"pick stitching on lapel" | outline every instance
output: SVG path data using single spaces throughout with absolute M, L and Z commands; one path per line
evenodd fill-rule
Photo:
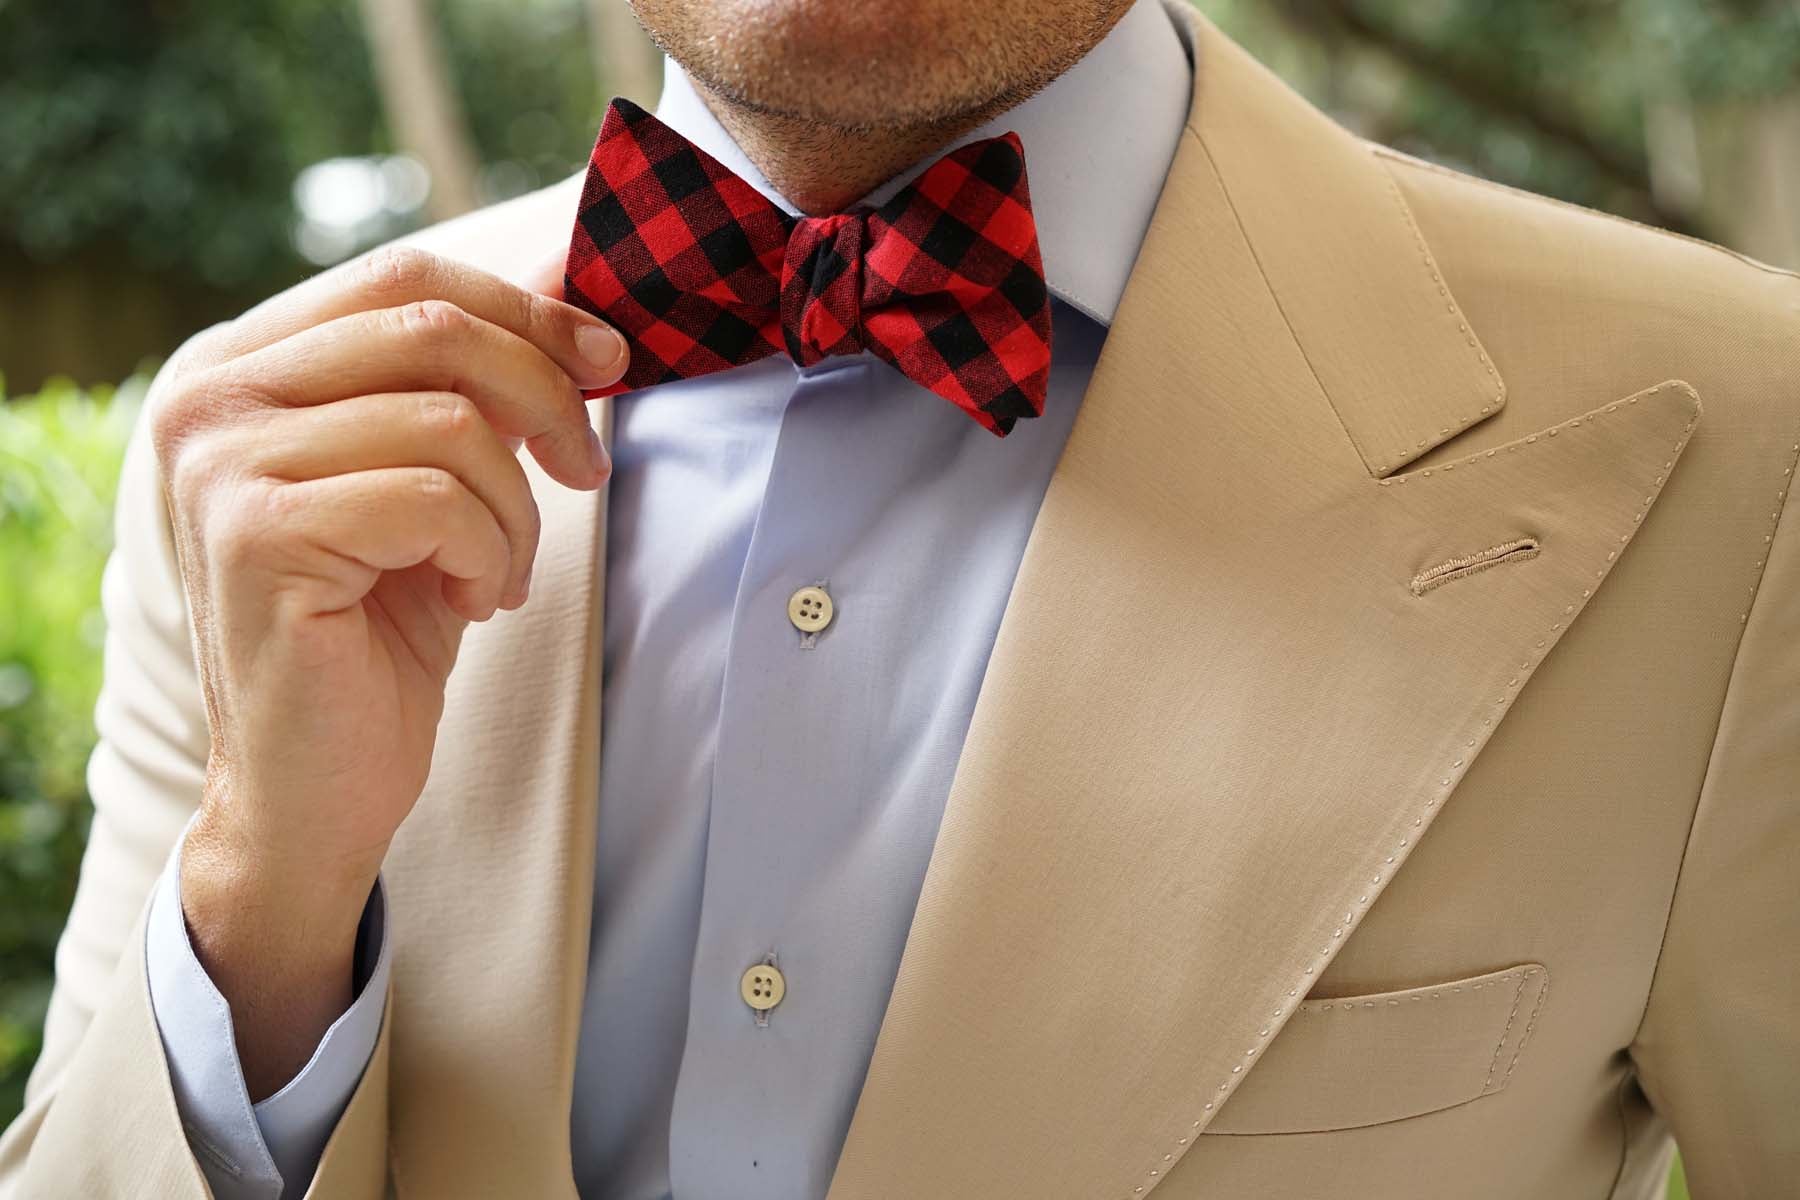
M 1185 138 L 1098 369 L 1038 517 L 988 667 L 894 990 L 830 1194 L 831 1200 L 898 1196 L 1141 1197 L 1160 1183 L 1216 1114 L 1430 826 L 1530 677 L 1579 615 L 1646 518 L 1700 415 L 1692 390 L 1674 380 L 1509 442 L 1402 475 L 1367 451 L 1381 412 L 1333 391 L 1332 354 L 1364 356 L 1351 392 L 1391 366 L 1392 406 L 1432 446 L 1444 440 L 1488 362 L 1461 319 L 1389 325 L 1290 301 L 1296 283 L 1268 267 L 1298 251 L 1270 245 L 1295 227 L 1252 229 L 1235 203 L 1244 173 L 1333 163 L 1304 185 L 1329 199 L 1346 171 L 1380 171 L 1371 157 L 1314 154 L 1316 141 L 1351 137 L 1316 120 L 1290 122 L 1260 160 L 1220 154 L 1197 132 Z M 1412 579 L 1443 561 L 1521 537 L 1537 542 L 1537 556 L 1415 594 Z M 1195 113 L 1298 103 L 1277 84 L 1227 69 L 1196 97 Z M 1418 297 L 1443 310 L 1442 280 L 1412 259 L 1361 298 L 1366 310 L 1407 312 Z M 1201 74 L 1238 50 L 1198 18 Z M 1411 244 L 1410 222 L 1391 209 L 1369 238 Z

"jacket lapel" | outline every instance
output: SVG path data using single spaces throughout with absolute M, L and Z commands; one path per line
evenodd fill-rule
M 1188 24 L 1198 63 L 1193 117 L 1100 364 L 1040 512 L 998 634 L 886 1017 L 830 1193 L 832 1200 L 896 1196 L 1137 1196 L 1152 1190 L 1223 1105 L 1422 837 L 1540 662 L 1579 615 L 1647 514 L 1699 416 L 1693 392 L 1672 382 L 1519 439 L 1402 474 L 1397 469 L 1501 408 L 1500 377 L 1447 290 L 1399 195 L 1365 145 L 1318 114 L 1199 17 Z
M 390 1165 L 400 1195 L 573 1197 L 569 1113 L 591 918 L 599 757 L 600 665 L 606 492 L 576 492 L 550 480 L 529 456 L 521 456 L 543 519 L 530 604 L 468 629 L 451 679 L 428 786 L 402 828 L 385 865 L 395 949 L 391 998 Z M 590 405 L 589 417 L 610 445 L 611 403 Z

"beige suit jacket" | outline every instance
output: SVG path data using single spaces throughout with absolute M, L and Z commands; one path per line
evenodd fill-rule
M 1700 1198 L 1800 1196 L 1800 517 L 1782 518 L 1800 449 L 1800 278 L 1705 244 L 1464 176 L 1361 141 L 1311 108 L 1202 18 L 1189 21 L 1197 94 L 1156 218 L 1027 547 L 982 687 L 908 943 L 829 1199 L 1634 1198 L 1660 1196 L 1674 1135 Z M 594 869 L 605 496 L 561 489 L 530 468 L 546 527 L 531 603 L 468 631 L 427 790 L 387 860 L 396 959 L 383 1035 L 308 1195 L 338 1199 L 573 1198 L 568 1118 Z M 111 623 L 91 785 L 98 810 L 28 1108 L 0 1146 L 0 1196 L 200 1198 L 148 1002 L 140 926 L 148 890 L 199 794 L 208 740 L 155 464 L 141 434 L 131 448 L 105 596 Z M 425 232 L 418 243 L 517 276 L 571 222 L 579 179 Z

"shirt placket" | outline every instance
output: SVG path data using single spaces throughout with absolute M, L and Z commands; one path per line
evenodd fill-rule
M 844 915 L 821 863 L 841 861 L 866 821 L 857 747 L 847 742 L 882 726 L 877 688 L 880 602 L 865 603 L 861 582 L 840 570 L 890 499 L 904 468 L 870 469 L 865 455 L 848 452 L 873 414 L 852 406 L 878 403 L 868 358 L 839 359 L 798 370 L 735 601 L 722 687 L 701 910 L 690 992 L 686 1042 L 671 1123 L 671 1185 L 677 1196 L 775 1200 L 823 1192 L 831 1164 L 816 1159 L 815 1118 L 796 1119 L 796 1110 L 820 1109 L 856 1086 L 836 1076 L 857 1060 L 833 1041 L 865 1035 L 850 1026 L 883 1001 L 863 994 L 881 985 L 837 973 L 821 952 L 841 938 L 828 924 Z

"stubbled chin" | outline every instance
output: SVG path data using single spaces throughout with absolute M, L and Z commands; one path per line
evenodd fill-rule
M 690 76 L 718 98 L 750 110 L 839 127 L 883 128 L 914 124 L 919 118 L 976 109 L 1005 87 L 996 68 L 1009 60 L 1004 24 L 994 18 L 1011 0 L 723 0 L 703 4 L 690 0 L 635 0 L 640 15 Z M 1009 38 L 1023 36 L 1015 25 Z

